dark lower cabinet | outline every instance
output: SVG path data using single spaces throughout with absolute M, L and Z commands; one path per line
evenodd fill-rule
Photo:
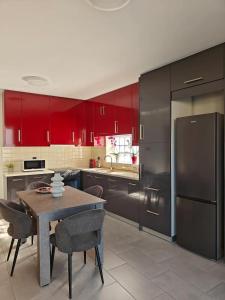
M 54 175 L 50 173 L 50 174 L 31 175 L 15 176 L 8 177 L 6 178 L 7 194 L 7 200 L 13 201 L 17 201 L 19 200 L 16 193 L 19 191 L 21 191 L 26 190 L 27 186 L 31 183 L 36 181 L 40 181 L 48 183 L 52 182 L 51 181 L 51 177 Z
M 24 176 L 14 176 L 12 177 L 8 177 L 7 180 L 7 200 L 13 201 L 18 200 L 19 200 L 16 194 L 18 191 L 22 191 L 26 189 L 26 181 Z
M 92 185 L 96 185 L 97 184 L 102 186 L 104 191 L 103 198 L 107 201 L 104 208 L 108 211 L 135 222 L 139 222 L 139 202 L 140 204 L 139 197 L 139 182 L 137 181 L 113 176 L 105 175 L 93 174 L 95 173 L 82 172 L 82 185 L 83 189 L 84 189 Z

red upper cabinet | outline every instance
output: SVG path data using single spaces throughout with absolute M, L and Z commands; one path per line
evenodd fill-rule
M 50 119 L 50 137 L 49 135 L 50 144 L 75 144 L 74 120 L 74 106 L 77 104 L 74 102 L 78 100 L 69 99 L 58 97 L 51 97 L 50 102 L 50 110 L 51 114 Z
M 21 116 L 22 116 L 21 112 L 22 106 L 21 93 L 17 92 L 9 91 L 4 91 L 4 146 L 20 146 L 21 144 Z
M 114 133 L 117 134 L 128 134 L 132 133 L 132 128 L 131 130 L 132 124 L 132 91 L 131 86 L 127 86 L 119 89 L 112 92 L 114 95 L 114 103 L 115 107 L 114 116 L 114 126 L 115 128 Z
M 103 136 L 110 135 L 114 133 L 114 105 L 112 105 L 113 102 L 112 93 L 107 93 L 94 98 L 92 100 L 94 104 L 94 126 L 93 124 L 94 131 L 94 135 L 97 136 Z
M 27 93 L 21 93 L 22 103 L 22 110 L 21 108 L 22 116 L 21 142 L 22 146 L 48 146 L 50 143 L 50 97 L 42 95 Z
M 94 144 L 94 135 L 95 137 L 94 130 L 94 124 L 95 114 L 94 116 L 95 110 L 94 110 L 95 108 L 94 103 L 90 101 L 84 101 L 85 103 L 85 109 L 86 127 L 86 146 L 93 146 Z

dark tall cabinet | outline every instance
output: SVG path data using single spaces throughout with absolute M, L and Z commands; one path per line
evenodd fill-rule
M 141 202 L 140 211 L 140 226 L 144 226 L 169 236 L 171 235 L 171 192 L 170 157 L 170 132 L 171 128 L 170 123 L 171 122 L 170 115 L 170 71 L 169 66 L 168 66 L 143 74 L 140 78 L 140 164 Z

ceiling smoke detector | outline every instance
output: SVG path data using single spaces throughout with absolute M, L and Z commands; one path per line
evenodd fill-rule
M 23 76 L 22 79 L 23 80 L 29 84 L 29 85 L 34 86 L 40 87 L 48 85 L 48 80 L 46 78 L 38 76 Z
M 129 0 L 86 0 L 88 4 L 98 10 L 105 11 L 115 11 L 123 8 L 131 1 Z

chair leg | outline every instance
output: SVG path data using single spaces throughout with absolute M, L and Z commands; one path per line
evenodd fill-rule
M 96 245 L 95 250 L 96 256 L 98 265 L 99 271 L 101 278 L 102 284 L 104 284 L 104 279 L 102 270 L 101 261 L 98 248 Z
M 11 239 L 10 247 L 8 252 L 7 261 L 9 260 L 10 256 L 13 246 L 14 242 L 14 238 Z
M 10 275 L 12 278 L 14 271 L 15 265 L 16 263 L 19 250 L 21 243 L 21 239 L 18 239 L 18 240 L 15 253 L 13 261 L 13 263 Z
M 68 273 L 69 289 L 69 297 L 71 300 L 72 296 L 72 253 L 70 254 L 68 254 Z
M 86 251 L 84 251 L 84 264 L 86 264 Z
M 55 250 L 55 247 L 56 246 L 52 245 L 52 248 L 50 260 L 50 274 L 52 278 L 53 267 L 54 263 Z
M 34 240 L 34 236 L 32 234 L 31 239 L 31 244 L 33 245 Z

